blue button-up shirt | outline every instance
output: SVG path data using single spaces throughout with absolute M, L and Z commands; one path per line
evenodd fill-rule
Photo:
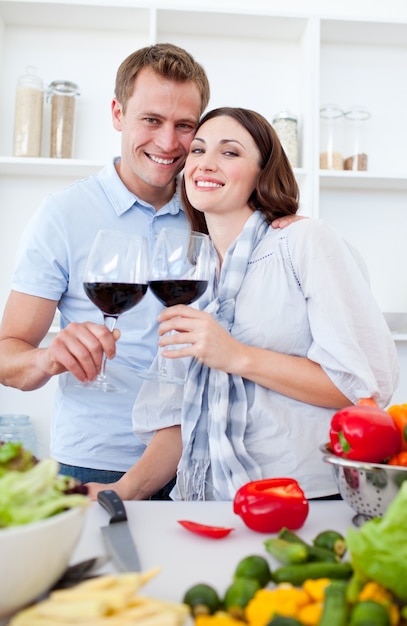
M 76 182 L 62 191 L 49 195 L 29 223 L 20 244 L 12 288 L 19 292 L 58 301 L 62 328 L 71 322 L 91 321 L 103 324 L 102 312 L 84 295 L 82 275 L 88 254 L 96 233 L 103 228 L 139 233 L 146 237 L 151 247 L 161 229 L 168 226 L 187 228 L 187 220 L 181 207 L 178 190 L 169 202 L 158 211 L 129 191 L 120 179 L 112 162 L 97 174 Z M 51 455 L 63 463 L 101 469 L 125 471 L 133 465 L 145 447 L 132 433 L 131 410 L 142 380 L 136 376 L 136 370 L 148 368 L 157 351 L 157 316 L 162 306 L 150 291 L 146 295 L 136 307 L 120 316 L 117 327 L 122 331 L 117 346 L 116 357 L 107 364 L 108 377 L 127 387 L 127 393 L 112 395 L 78 388 L 74 384 L 77 380 L 70 374 L 60 374 L 51 426 Z

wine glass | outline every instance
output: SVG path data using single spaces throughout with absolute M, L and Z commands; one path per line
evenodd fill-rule
M 150 267 L 148 284 L 150 289 L 161 303 L 168 307 L 178 304 L 190 304 L 195 301 L 204 293 L 208 284 L 210 268 L 210 241 L 207 234 L 196 232 L 190 232 L 174 228 L 164 228 L 160 233 L 156 241 L 152 255 Z M 168 371 L 163 357 L 159 356 L 160 367 L 158 372 L 150 371 L 136 373 L 142 378 L 158 380 L 160 382 L 184 384 L 186 379 L 171 375 Z
M 83 285 L 86 295 L 103 313 L 104 324 L 112 331 L 115 327 L 118 317 L 138 304 L 146 293 L 148 285 L 147 281 L 148 273 L 148 249 L 147 242 L 144 237 L 125 232 L 108 230 L 100 230 L 94 241 L 87 260 L 83 278 Z M 104 392 L 126 392 L 125 388 L 118 387 L 108 380 L 106 373 L 106 355 L 104 354 L 100 373 L 94 381 L 78 385 Z

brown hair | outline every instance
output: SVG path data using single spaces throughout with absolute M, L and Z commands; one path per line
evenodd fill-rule
M 140 70 L 148 67 L 165 79 L 181 82 L 191 81 L 196 84 L 201 95 L 201 115 L 209 102 L 210 94 L 209 82 L 204 68 L 184 49 L 168 43 L 162 43 L 149 46 L 138 50 L 129 55 L 119 66 L 116 77 L 115 90 L 115 95 L 125 113 L 127 103 L 133 92 L 135 81 Z
M 233 118 L 247 130 L 255 142 L 260 154 L 260 172 L 256 186 L 248 201 L 249 206 L 254 210 L 260 210 L 269 224 L 276 218 L 297 213 L 299 206 L 299 189 L 291 166 L 275 131 L 269 122 L 260 114 L 251 110 L 241 108 L 221 107 L 208 112 L 199 122 L 197 130 L 208 120 L 221 116 L 227 116 Z M 185 211 L 193 230 L 208 233 L 204 214 L 193 207 L 186 196 L 185 183 L 183 178 L 181 189 L 181 196 Z

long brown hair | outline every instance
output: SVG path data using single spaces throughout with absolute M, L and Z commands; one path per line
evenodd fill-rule
M 253 211 L 260 210 L 269 224 L 276 218 L 294 214 L 299 210 L 299 189 L 291 166 L 275 131 L 269 122 L 260 114 L 251 110 L 242 108 L 222 107 L 208 112 L 199 122 L 197 130 L 208 120 L 221 116 L 227 116 L 233 118 L 247 130 L 253 139 L 260 153 L 260 172 L 256 186 L 247 202 Z M 204 214 L 193 207 L 187 198 L 184 178 L 181 187 L 181 197 L 186 214 L 193 230 L 207 233 L 208 231 Z

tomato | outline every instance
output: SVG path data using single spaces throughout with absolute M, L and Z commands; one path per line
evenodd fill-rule
M 298 482 L 291 478 L 270 478 L 247 483 L 236 492 L 234 499 L 234 512 L 241 517 L 244 523 L 252 530 L 265 533 L 277 533 L 284 527 L 293 530 L 299 529 L 304 523 L 309 513 L 309 504 Z
M 221 527 L 217 526 L 207 525 L 202 524 L 187 520 L 178 520 L 179 524 L 192 533 L 196 534 L 210 538 L 216 539 L 220 539 L 227 536 L 231 532 L 235 529 L 233 528 Z

